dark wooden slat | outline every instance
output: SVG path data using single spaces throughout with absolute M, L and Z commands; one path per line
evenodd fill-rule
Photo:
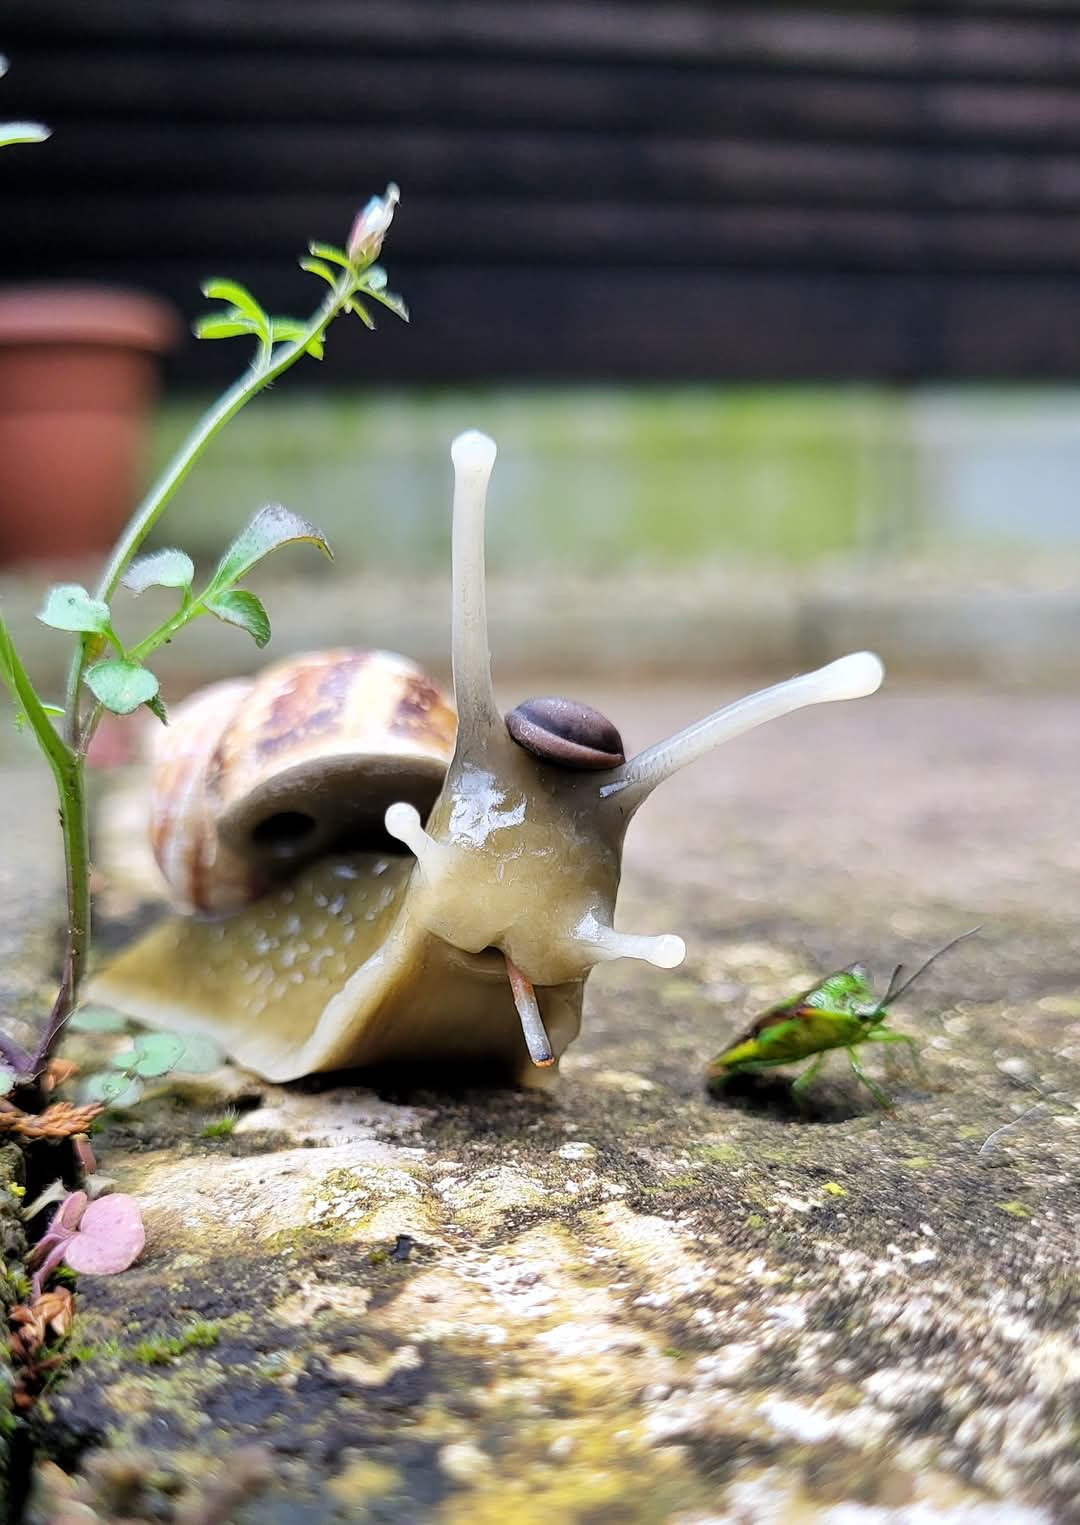
M 518 263 L 544 261 L 575 268 L 582 262 L 637 264 L 643 260 L 661 266 L 753 263 L 762 260 L 797 268 L 984 269 L 1042 272 L 1080 268 L 1080 218 L 990 213 L 855 211 L 849 209 L 630 204 L 597 200 L 547 203 L 416 196 L 401 213 L 389 258 L 444 260 L 452 265 L 493 259 Z M 330 241 L 344 237 L 355 207 L 353 197 L 323 193 L 260 195 L 174 192 L 137 195 L 109 190 L 94 194 L 72 193 L 61 199 L 24 191 L 5 196 L 5 246 L 10 270 L 31 264 L 44 245 L 58 240 L 75 244 L 87 258 L 117 255 L 136 247 L 148 261 L 181 250 L 215 265 L 239 251 L 256 256 L 306 244 L 306 234 Z
M 75 132 L 82 120 L 121 121 L 136 131 L 144 119 L 231 125 L 253 122 L 274 124 L 439 123 L 447 127 L 475 125 L 560 129 L 661 130 L 706 136 L 731 132 L 778 138 L 821 138 L 1025 148 L 1080 145 L 1080 92 L 1031 87 L 854 81 L 801 74 L 797 79 L 640 66 L 617 69 L 594 66 L 411 59 L 373 60 L 343 50 L 336 56 L 303 59 L 266 55 L 240 66 L 230 57 L 117 48 L 94 55 L 56 49 L 20 54 L 3 86 L 4 112 L 40 117 Z
M 399 282 L 412 306 L 414 322 L 406 328 L 387 317 L 375 335 L 345 324 L 333 330 L 325 363 L 298 370 L 294 384 L 493 383 L 532 381 L 822 381 L 962 379 L 1076 379 L 1076 334 L 1080 329 L 1080 283 L 1059 279 L 1015 281 L 993 277 L 906 277 L 871 273 L 775 275 L 758 271 L 678 270 L 663 274 L 599 266 L 568 282 L 553 271 L 476 266 L 457 271 L 416 265 Z M 171 365 L 171 378 L 217 385 L 239 374 L 247 354 L 242 342 L 198 343 L 192 339 Z M 251 260 L 230 269 L 279 310 L 302 310 L 303 277 Z M 200 269 L 182 260 L 155 266 L 157 290 L 188 305 Z M 146 268 L 131 256 L 127 261 L 85 264 L 82 273 L 120 283 L 142 283 Z M 42 276 L 62 274 L 65 267 L 45 261 Z
M 339 46 L 351 40 L 370 48 L 429 48 L 548 57 L 661 58 L 702 66 L 722 61 L 793 68 L 973 75 L 1067 80 L 1080 75 L 1080 35 L 1075 25 L 1061 21 L 960 17 L 926 11 L 914 15 L 904 6 L 866 11 L 779 6 L 717 6 L 668 0 L 663 6 L 616 0 L 532 0 L 531 4 L 492 0 L 305 0 L 301 6 L 290 0 L 108 0 L 52 0 L 44 13 L 34 0 L 11 0 L 8 28 L 13 40 L 47 30 L 66 39 L 121 35 L 159 40 L 196 39 L 288 47 L 314 43 Z
M 234 126 L 224 135 L 219 127 L 149 123 L 134 129 L 109 123 L 85 122 L 61 129 L 43 152 L 9 156 L 0 167 L 0 186 L 60 193 L 87 187 L 107 165 L 110 179 L 127 190 L 279 192 L 334 190 L 358 199 L 392 178 L 402 182 L 408 196 L 437 194 L 451 185 L 464 201 L 474 194 L 565 199 L 570 164 L 576 184 L 602 187 L 605 199 L 758 203 L 816 207 L 997 208 L 1014 212 L 1080 210 L 1080 153 L 1036 156 L 1003 152 L 942 152 L 924 148 L 570 133 L 505 131 L 496 135 L 484 129 Z

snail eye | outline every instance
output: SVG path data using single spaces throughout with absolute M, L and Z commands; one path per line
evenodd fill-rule
M 580 702 L 558 697 L 540 697 L 524 701 L 506 716 L 507 730 L 516 743 L 544 762 L 566 768 L 584 770 L 603 770 L 617 767 L 625 761 L 622 739 L 614 725 L 598 711 Z

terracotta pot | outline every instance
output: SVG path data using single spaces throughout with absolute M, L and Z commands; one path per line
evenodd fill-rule
M 142 293 L 106 289 L 38 286 L 0 291 L 0 561 L 73 559 L 108 548 L 137 499 L 146 426 L 157 383 L 157 357 L 173 345 L 179 333 L 178 317 L 166 303 Z

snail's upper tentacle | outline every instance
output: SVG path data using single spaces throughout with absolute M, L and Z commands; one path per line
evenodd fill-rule
M 867 696 L 878 690 L 884 675 L 883 664 L 875 654 L 865 651 L 846 656 L 821 668 L 758 691 L 719 710 L 646 749 L 610 773 L 599 785 L 600 798 L 610 800 L 628 817 L 661 782 L 721 744 L 760 725 L 810 705 Z

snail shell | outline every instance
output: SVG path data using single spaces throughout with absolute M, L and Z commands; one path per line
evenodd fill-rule
M 442 692 L 410 660 L 388 652 L 339 649 L 310 653 L 276 663 L 254 679 L 223 681 L 204 689 L 176 709 L 168 728 L 156 734 L 150 785 L 150 836 L 153 852 L 179 909 L 217 915 L 239 911 L 303 864 L 329 852 L 389 845 L 383 822 L 388 805 L 406 799 L 426 816 L 441 786 L 453 749 L 457 717 Z

